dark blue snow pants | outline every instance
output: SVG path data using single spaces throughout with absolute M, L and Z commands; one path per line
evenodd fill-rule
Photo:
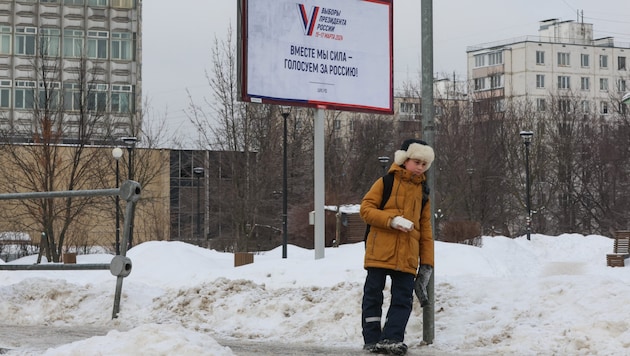
M 364 287 L 364 292 L 362 304 L 362 323 L 364 344 L 373 344 L 386 339 L 397 342 L 402 342 L 404 339 L 404 334 L 412 309 L 413 298 L 414 274 L 379 268 L 367 268 L 367 275 Z M 383 299 L 383 292 L 388 274 L 391 279 L 391 301 L 383 328 L 381 330 L 381 322 Z

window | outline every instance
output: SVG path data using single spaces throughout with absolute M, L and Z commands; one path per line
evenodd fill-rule
M 570 77 L 568 76 L 558 76 L 558 88 L 561 89 L 570 89 Z
M 133 60 L 132 39 L 132 33 L 124 32 L 112 32 L 111 37 L 112 37 L 111 44 L 111 59 L 116 60 Z
M 536 105 L 537 111 L 546 111 L 547 106 L 546 105 L 546 100 L 542 98 L 538 98 L 537 100 L 536 98 Z
M 78 30 L 64 30 L 64 38 L 63 42 L 64 48 L 64 57 L 78 58 L 82 56 L 83 50 L 84 41 L 83 37 L 84 35 L 84 31 Z
M 558 101 L 558 107 L 561 112 L 569 112 L 571 111 L 571 107 L 570 100 L 565 99 L 561 99 L 559 100 Z
M 84 0 L 64 0 L 64 4 L 69 5 L 84 5 Z
M 590 78 L 588 77 L 581 77 L 581 89 L 584 90 L 589 90 L 590 88 Z
M 499 88 L 503 87 L 503 75 L 501 74 L 496 74 L 498 75 L 493 75 L 489 77 L 490 81 L 490 84 L 491 88 Z
M 478 91 L 487 89 L 486 88 L 485 85 L 485 79 L 487 78 L 475 78 L 474 81 L 474 89 Z
M 608 91 L 608 79 L 606 78 L 600 78 L 600 90 L 603 91 Z
M 10 54 L 11 52 L 12 29 L 12 28 L 8 26 L 0 26 L 0 54 Z
M 589 113 L 590 111 L 590 101 L 586 100 L 584 100 L 581 102 L 582 112 L 585 113 Z
M 9 80 L 0 80 L 0 108 L 8 108 L 10 107 L 11 97 L 11 81 Z
M 107 52 L 108 45 L 108 41 L 109 33 L 105 31 L 88 31 L 87 48 L 88 58 L 103 59 L 107 59 L 108 55 L 108 50 Z
M 399 110 L 401 114 L 406 114 L 410 115 L 417 114 L 419 111 L 418 104 L 414 103 L 402 102 L 400 104 L 400 110 Z
M 590 59 L 588 54 L 581 54 L 581 66 L 584 67 L 589 67 L 590 65 Z
M 87 107 L 89 111 L 98 112 L 105 112 L 107 105 L 107 92 L 108 88 L 107 84 L 88 84 L 87 101 Z
M 539 74 L 537 75 L 536 76 L 536 88 L 544 88 L 545 86 L 545 75 Z
M 108 4 L 108 0 L 88 0 L 88 4 L 89 6 L 106 7 Z
M 15 35 L 15 53 L 18 55 L 35 55 L 36 48 L 35 43 L 37 31 L 37 27 L 17 27 Z
M 481 67 L 485 66 L 485 58 L 486 58 L 485 54 L 474 55 L 475 65 L 475 67 Z
M 617 88 L 619 92 L 626 92 L 627 90 L 626 80 L 622 79 L 619 79 L 617 82 Z
M 565 52 L 559 52 L 558 55 L 558 65 L 561 66 L 570 66 L 570 54 Z
M 503 64 L 503 61 L 502 52 L 495 52 L 493 53 L 489 53 L 488 56 L 488 61 L 489 65 L 496 65 Z
M 618 70 L 626 70 L 626 57 L 619 56 L 618 59 Z
M 537 65 L 541 65 L 545 64 L 545 52 L 543 51 L 536 51 L 536 63 Z
M 117 8 L 125 8 L 130 9 L 135 8 L 135 1 L 133 0 L 112 0 L 111 3 L 112 3 L 112 7 Z
M 606 55 L 600 55 L 599 58 L 599 64 L 600 68 L 608 68 L 608 56 Z
M 483 67 L 487 65 L 490 66 L 503 64 L 503 51 L 498 51 L 496 52 L 480 54 L 474 56 L 475 62 L 475 67 Z
M 71 111 L 76 111 L 80 110 L 81 106 L 81 95 L 80 84 L 68 83 L 63 83 L 63 104 L 64 110 Z
M 60 54 L 60 29 L 50 29 L 44 28 L 40 30 L 40 51 L 43 56 L 54 57 L 58 57 Z
M 15 109 L 32 109 L 34 106 L 34 97 L 35 81 L 15 81 L 15 92 L 14 96 L 15 100 L 14 105 Z
M 337 119 L 334 119 L 333 123 L 333 127 L 334 131 L 339 131 L 341 128 L 341 120 Z
M 505 101 L 504 99 L 494 100 L 494 108 L 495 112 L 504 112 L 505 110 Z
M 440 116 L 444 115 L 444 108 L 441 106 L 434 106 L 434 115 L 436 116 Z
M 131 113 L 134 109 L 134 95 L 133 86 L 129 85 L 112 85 L 111 102 L 111 111 L 117 113 Z
M 600 113 L 605 115 L 609 113 L 608 103 L 604 101 L 603 100 L 600 104 Z
M 48 83 L 47 88 L 43 83 L 39 83 L 39 89 L 38 98 L 39 102 L 38 102 L 40 110 L 55 110 L 59 109 L 60 97 L 60 83 L 56 82 L 52 83 Z

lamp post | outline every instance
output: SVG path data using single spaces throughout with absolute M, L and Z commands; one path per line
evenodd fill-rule
M 200 202 L 201 198 L 200 191 L 200 178 L 204 176 L 204 167 L 194 167 L 193 172 L 196 178 L 197 182 L 197 220 L 196 229 L 197 241 L 199 246 L 201 245 L 200 240 L 201 242 L 201 213 Z
M 527 240 L 530 240 L 531 236 L 531 194 L 530 190 L 529 155 L 529 149 L 533 135 L 533 131 L 521 131 L 520 134 L 521 137 L 525 146 L 525 154 L 526 184 L 526 211 L 527 209 L 526 226 Z
M 283 234 L 282 247 L 282 258 L 285 259 L 287 258 L 288 230 L 287 221 L 287 197 L 288 193 L 287 182 L 287 119 L 290 113 L 290 106 L 282 106 L 281 109 L 282 110 L 281 114 L 283 118 L 283 196 L 282 227 Z
M 468 176 L 469 184 L 468 202 L 469 218 L 471 220 L 473 220 L 473 210 L 474 212 L 473 205 L 474 202 L 473 191 L 472 176 L 476 169 L 472 168 L 467 168 L 466 171 Z
M 381 164 L 382 170 L 383 170 L 383 174 L 384 176 L 387 172 L 387 166 L 389 162 L 390 158 L 387 156 L 379 156 L 378 159 Z
M 132 159 L 133 155 L 133 151 L 138 140 L 136 137 L 122 137 L 121 140 L 126 144 L 128 152 L 128 180 L 134 180 L 133 163 Z M 129 228 L 129 239 L 128 243 L 127 250 L 131 249 L 133 245 L 133 221 L 132 221 Z
M 134 149 L 138 139 L 135 137 L 122 137 L 121 139 L 126 145 L 128 152 L 128 178 L 129 180 L 133 180 L 133 174 L 134 176 L 132 159 Z
M 116 221 L 115 240 L 115 247 L 116 255 L 120 255 L 120 197 L 117 193 L 115 197 L 116 204 L 115 221 Z M 119 168 L 119 160 L 123 154 L 122 148 L 116 147 L 112 151 L 112 156 L 116 161 L 115 180 L 116 182 L 114 187 L 119 188 L 119 175 L 120 177 Z

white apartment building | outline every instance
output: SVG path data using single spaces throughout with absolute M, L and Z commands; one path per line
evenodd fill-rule
M 85 120 L 91 120 L 91 129 L 96 129 L 89 140 L 96 142 L 110 142 L 120 137 L 134 135 L 140 125 L 141 91 L 141 0 L 0 0 L 0 132 L 15 139 L 29 141 L 34 133 L 41 131 L 42 117 L 49 118 L 64 142 L 73 142 L 81 135 Z
M 557 100 L 558 109 L 566 111 L 578 111 L 608 115 L 616 104 L 618 110 L 626 109 L 621 105 L 621 97 L 630 84 L 630 44 L 620 45 L 615 43 L 612 37 L 593 39 L 593 25 L 588 23 L 551 19 L 540 22 L 539 35 L 474 46 L 467 49 L 468 75 L 470 84 L 469 95 L 473 101 L 491 100 L 496 111 L 502 111 L 505 106 L 505 100 L 527 99 L 540 111 L 548 110 L 550 96 L 579 98 L 579 101 Z

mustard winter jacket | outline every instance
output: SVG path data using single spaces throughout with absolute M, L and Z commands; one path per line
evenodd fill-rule
M 366 245 L 364 268 L 372 267 L 383 268 L 410 273 L 416 275 L 419 263 L 434 266 L 434 243 L 432 234 L 430 201 L 426 201 L 424 209 L 421 209 L 422 203 L 422 182 L 427 179 L 424 174 L 420 176 L 414 175 L 397 164 L 393 164 L 388 171 L 394 173 L 394 180 L 390 197 L 382 210 L 379 209 L 384 187 L 382 179 L 378 179 L 363 198 L 360 208 L 360 215 L 365 222 L 371 226 Z M 402 216 L 414 223 L 414 230 L 406 232 L 395 229 L 390 226 L 392 219 L 397 216 Z

